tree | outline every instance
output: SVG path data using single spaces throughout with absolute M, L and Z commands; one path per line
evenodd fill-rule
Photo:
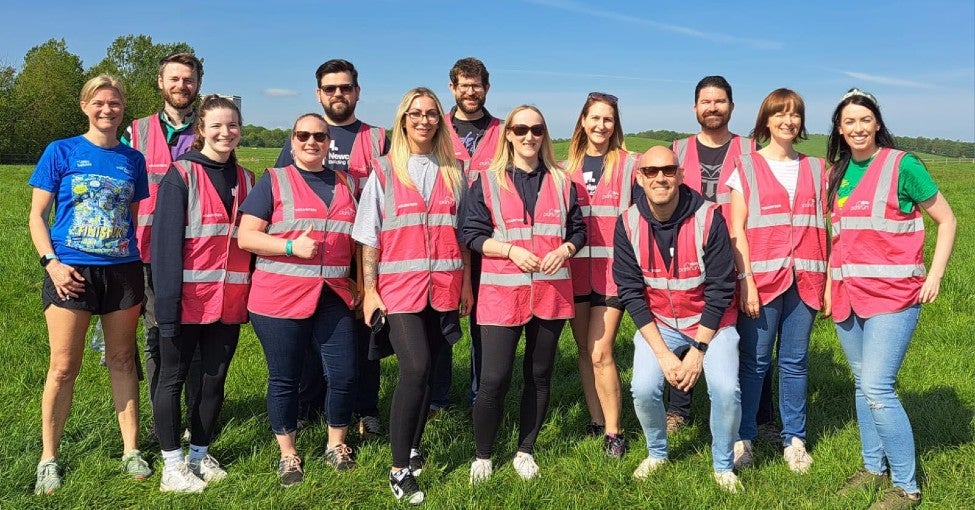
M 89 77 L 104 72 L 114 74 L 122 80 L 126 87 L 126 108 L 124 125 L 127 126 L 133 119 L 145 116 L 159 110 L 162 104 L 157 84 L 158 66 L 160 60 L 176 52 L 195 52 L 191 46 L 183 42 L 164 44 L 153 43 L 152 38 L 147 34 L 121 36 L 115 39 L 108 48 L 106 57 L 88 71 Z
M 51 39 L 46 42 L 29 50 L 25 56 L 21 71 L 14 80 L 11 96 L 13 107 L 11 118 L 12 152 L 23 153 L 37 157 L 47 144 L 53 140 L 76 135 L 85 131 L 87 127 L 87 119 L 80 110 L 79 93 L 85 80 L 81 59 L 68 51 L 64 40 Z
M 13 88 L 16 75 L 16 70 L 10 66 L 0 64 L 0 133 L 5 133 L 9 136 L 4 136 L 0 137 L 0 154 L 9 154 L 13 152 L 13 141 L 11 136 L 13 131 L 13 118 L 15 111 L 13 101 Z

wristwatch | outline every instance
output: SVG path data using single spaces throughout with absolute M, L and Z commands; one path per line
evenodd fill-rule
M 41 267 L 44 267 L 53 260 L 57 260 L 57 256 L 53 253 L 49 253 L 40 257 L 40 263 Z
M 706 353 L 708 348 L 708 344 L 700 342 L 695 342 L 693 345 L 694 347 L 703 353 Z

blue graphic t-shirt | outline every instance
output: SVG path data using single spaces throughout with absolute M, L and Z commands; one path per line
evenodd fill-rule
M 95 146 L 82 135 L 49 143 L 29 180 L 29 185 L 53 193 L 55 216 L 51 231 L 51 239 L 56 254 L 61 261 L 70 265 L 108 265 L 139 261 L 139 253 L 135 238 L 134 220 L 130 212 L 130 205 L 149 196 L 145 160 L 141 153 L 123 144 L 110 149 Z

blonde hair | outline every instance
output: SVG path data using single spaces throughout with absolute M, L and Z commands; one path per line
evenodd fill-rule
M 504 121 L 505 131 L 509 130 L 514 116 L 521 111 L 530 110 L 538 114 L 542 119 L 542 124 L 546 126 L 545 132 L 542 138 L 539 151 L 539 159 L 552 176 L 558 188 L 567 177 L 565 171 L 556 163 L 552 143 L 545 119 L 538 108 L 532 105 L 520 105 L 511 110 Z M 504 173 L 513 165 L 513 145 L 507 140 L 507 136 L 500 136 L 494 157 L 487 171 L 495 174 L 502 189 L 508 190 L 507 180 Z
M 584 122 L 592 105 L 597 102 L 603 103 L 612 108 L 614 121 L 614 130 L 609 142 L 606 153 L 603 159 L 603 172 L 608 179 L 621 159 L 621 152 L 626 150 L 625 142 L 619 113 L 618 104 L 613 104 L 605 99 L 595 98 L 591 93 L 585 102 L 570 140 L 567 164 L 567 171 L 573 172 L 582 166 L 589 140 L 584 128 Z
M 460 167 L 455 157 L 449 134 L 445 130 L 444 110 L 439 100 L 432 90 L 425 87 L 416 87 L 406 93 L 397 108 L 392 128 L 390 149 L 388 155 L 392 165 L 394 174 L 404 185 L 416 189 L 408 172 L 408 161 L 410 154 L 410 145 L 406 132 L 406 124 L 407 112 L 414 100 L 420 97 L 430 97 L 435 104 L 439 118 L 432 142 L 433 146 L 433 154 L 439 166 L 441 176 L 457 198 L 462 192 L 462 186 L 465 181 Z
M 103 73 L 96 76 L 88 80 L 81 89 L 80 94 L 80 102 L 85 103 L 89 102 L 99 89 L 106 88 L 111 88 L 115 89 L 124 104 L 126 100 L 125 97 L 125 87 L 120 79 L 112 75 Z

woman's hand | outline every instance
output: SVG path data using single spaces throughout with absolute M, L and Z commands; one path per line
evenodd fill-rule
M 517 246 L 511 245 L 510 251 L 508 253 L 508 259 L 512 261 L 521 271 L 527 273 L 539 271 L 541 267 L 539 258 L 527 249 Z
M 568 257 L 568 253 L 564 245 L 560 245 L 560 246 L 549 252 L 544 256 L 540 263 L 540 268 L 543 273 L 547 275 L 552 275 L 563 266 Z
M 308 227 L 300 236 L 292 240 L 292 253 L 293 255 L 303 259 L 311 259 L 317 255 L 319 242 L 310 237 L 312 227 Z
M 934 302 L 940 293 L 940 288 L 941 278 L 930 274 L 925 278 L 925 280 L 920 290 L 919 301 L 922 304 Z
M 474 300 L 473 295 L 472 288 L 468 279 L 465 278 L 465 280 L 462 286 L 462 290 L 460 304 L 460 316 L 466 316 L 470 314 L 472 310 Z
M 824 292 L 823 299 L 823 305 L 821 311 L 821 317 L 826 318 L 830 317 L 832 312 L 831 307 L 832 307 L 831 298 L 831 282 L 827 281 Z
M 49 262 L 45 268 L 51 278 L 58 296 L 64 301 L 69 298 L 77 298 L 85 289 L 84 279 L 82 275 L 75 270 L 72 266 L 61 263 L 59 260 L 55 259 Z
M 759 318 L 760 308 L 760 302 L 756 284 L 752 275 L 739 281 L 739 307 L 740 311 L 750 318 L 755 319 Z
M 380 310 L 383 315 L 387 314 L 387 309 L 377 291 L 373 290 L 366 290 L 362 298 L 364 318 L 364 321 L 367 326 L 372 327 L 372 318 L 376 310 Z

